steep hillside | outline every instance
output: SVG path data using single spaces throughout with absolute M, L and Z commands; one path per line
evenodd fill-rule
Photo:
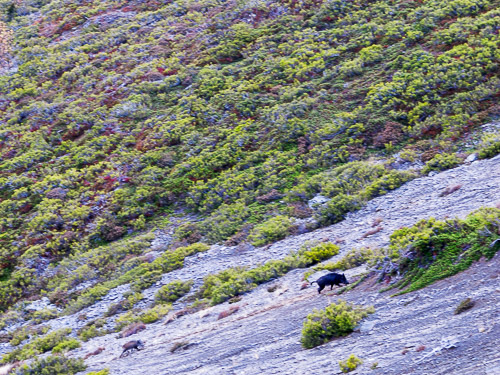
M 246 241 L 259 246 L 295 233 L 342 220 L 346 212 L 361 208 L 366 201 L 413 178 L 415 174 L 394 170 L 390 160 L 375 167 L 363 160 L 375 155 L 391 156 L 397 150 L 402 160 L 429 162 L 423 173 L 457 165 L 472 147 L 485 147 L 482 156 L 492 156 L 499 150 L 497 135 L 480 143 L 459 143 L 488 118 L 498 116 L 498 0 L 418 1 L 174 1 L 120 1 L 87 2 L 1 0 L 0 5 L 4 25 L 0 90 L 0 226 L 1 308 L 5 310 L 15 302 L 44 290 L 58 303 L 73 299 L 46 268 L 69 256 L 84 254 L 104 244 L 165 222 L 172 213 L 180 209 L 199 214 L 204 220 L 182 226 L 174 234 L 174 247 L 200 241 L 237 243 Z M 333 199 L 302 229 L 294 220 L 314 215 L 305 203 L 318 193 Z M 95 268 L 91 275 L 106 281 L 116 270 Z M 123 266 L 124 257 L 113 260 L 116 267 Z
M 482 206 L 498 207 L 500 135 L 499 114 L 500 0 L 382 0 L 376 1 L 324 0 L 131 0 L 77 1 L 55 0 L 0 0 L 0 331 L 0 345 L 4 363 L 75 349 L 85 340 L 119 330 L 135 322 L 153 323 L 182 306 L 191 312 L 244 295 L 271 278 L 289 277 L 301 268 L 345 268 L 362 263 L 387 276 L 388 286 L 418 288 L 462 270 L 482 257 L 491 258 L 497 248 L 486 243 L 496 240 L 497 209 L 471 214 Z M 325 259 L 340 260 L 353 246 L 360 251 L 340 263 L 324 264 Z M 436 223 L 428 218 L 448 216 L 466 220 Z M 67 373 L 76 372 L 82 364 L 68 362 Z M 460 166 L 443 174 L 438 172 Z
M 403 279 L 395 273 L 389 273 L 379 283 L 381 268 L 370 274 L 369 278 L 353 289 L 344 293 L 341 298 L 360 305 L 373 305 L 376 309 L 353 334 L 307 351 L 300 346 L 300 332 L 305 318 L 315 308 L 323 308 L 338 299 L 335 292 L 325 291 L 319 296 L 315 288 L 302 289 L 302 278 L 312 270 L 294 270 L 279 278 L 271 276 L 270 282 L 227 302 L 213 306 L 194 307 L 192 297 L 209 276 L 236 266 L 252 268 L 274 259 L 282 259 L 289 253 L 312 241 L 330 241 L 339 243 L 340 251 L 333 261 L 341 259 L 354 248 L 389 249 L 391 244 L 399 244 L 403 237 L 390 235 L 404 227 L 417 228 L 429 237 L 422 225 L 413 227 L 415 223 L 434 217 L 439 220 L 450 219 L 446 227 L 435 226 L 430 237 L 438 239 L 440 232 L 462 228 L 462 224 L 452 218 L 458 217 L 462 219 L 479 207 L 500 206 L 500 155 L 490 160 L 480 161 L 428 177 L 419 178 L 384 196 L 373 200 L 363 209 L 350 215 L 338 224 L 280 241 L 270 247 L 250 248 L 214 246 L 208 251 L 186 258 L 183 268 L 163 275 L 159 282 L 143 291 L 143 300 L 135 305 L 131 316 L 120 312 L 109 315 L 112 306 L 127 299 L 132 285 L 126 284 L 112 290 L 98 302 L 75 313 L 37 324 L 19 319 L 0 333 L 13 332 L 15 338 L 23 335 L 22 325 L 33 340 L 42 326 L 51 327 L 52 332 L 69 328 L 74 338 L 78 331 L 82 348 L 71 351 L 69 357 L 86 357 L 90 353 L 98 353 L 85 359 L 89 372 L 109 368 L 112 374 L 134 374 L 146 368 L 152 373 L 166 374 L 203 373 L 239 374 L 280 373 L 312 374 L 326 368 L 332 373 L 340 373 L 337 362 L 354 353 L 365 362 L 357 373 L 464 374 L 495 374 L 500 365 L 497 354 L 499 298 L 498 255 L 489 261 L 484 258 L 467 270 L 424 289 L 397 297 L 391 297 L 398 289 L 382 293 L 381 289 Z M 160 288 L 176 280 L 193 281 L 192 292 L 173 304 L 173 310 L 164 318 L 132 336 L 118 339 L 116 333 L 105 334 L 125 318 L 126 323 L 132 317 L 144 317 Z M 492 226 L 474 230 L 483 238 L 483 251 L 491 257 L 498 249 L 500 210 L 493 210 L 490 219 Z M 122 344 L 132 339 L 145 340 L 146 349 L 119 359 Z M 50 305 L 42 300 L 22 307 L 27 312 L 37 311 L 39 319 Z M 366 265 L 358 266 L 344 272 L 352 283 L 366 273 Z M 466 298 L 471 298 L 475 304 L 472 310 L 453 316 L 454 309 Z M 451 264 L 457 265 L 471 254 L 471 245 L 451 258 Z M 436 258 L 449 257 L 451 253 L 434 248 Z M 0 347 L 3 353 L 15 351 L 12 345 L 5 344 Z M 159 230 L 153 244 L 168 239 Z M 88 329 L 103 319 L 105 323 L 92 332 Z M 461 186 L 450 194 L 442 194 L 451 186 Z M 382 227 L 373 233 L 373 222 Z M 469 225 L 476 225 L 477 219 L 471 219 Z M 180 347 L 178 351 L 170 352 L 176 345 Z M 309 278 L 315 280 L 320 272 Z M 87 338 L 81 334 L 87 330 Z

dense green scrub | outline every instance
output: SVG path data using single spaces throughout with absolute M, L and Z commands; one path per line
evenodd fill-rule
M 413 176 L 391 170 L 390 163 L 373 168 L 366 160 L 371 154 L 389 154 L 402 149 L 428 162 L 441 151 L 453 155 L 458 140 L 488 119 L 498 114 L 499 0 L 355 1 L 348 0 L 254 1 L 181 0 L 173 2 L 108 0 L 100 2 L 26 1 L 0 0 L 0 21 L 13 31 L 12 49 L 0 61 L 0 309 L 4 310 L 19 300 L 44 290 L 63 306 L 74 304 L 79 295 L 68 295 L 67 274 L 60 268 L 48 274 L 48 266 L 112 249 L 104 245 L 127 235 L 133 236 L 180 207 L 196 212 L 206 219 L 176 234 L 181 246 L 199 241 L 238 243 L 246 239 L 260 246 L 295 232 L 293 219 L 313 215 L 306 202 L 318 193 L 333 199 L 316 215 L 319 226 L 335 222 L 370 199 L 402 184 Z M 90 266 L 70 281 L 73 286 L 90 274 L 100 280 L 125 274 L 121 260 L 117 263 L 104 260 L 108 267 Z M 430 164 L 429 169 L 457 164 L 453 156 Z M 157 277 L 155 268 L 137 283 L 139 290 Z M 481 157 L 493 156 L 500 149 L 492 140 Z M 135 262 L 149 263 L 137 251 L 127 265 L 139 268 Z
M 392 287 L 406 288 L 402 292 L 409 292 L 426 286 L 440 279 L 446 278 L 466 269 L 474 262 L 482 258 L 491 259 L 500 248 L 500 210 L 495 208 L 485 208 L 472 213 L 464 220 L 457 219 L 442 221 L 438 221 L 434 219 L 423 220 L 409 228 L 403 228 L 394 232 L 391 236 L 390 250 L 399 264 L 399 270 L 404 273 L 404 277 Z

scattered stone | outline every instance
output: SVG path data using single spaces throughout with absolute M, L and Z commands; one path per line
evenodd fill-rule
M 471 154 L 466 158 L 464 162 L 467 164 L 469 164 L 477 160 L 478 160 L 478 154 L 476 153 L 472 153 L 474 154 Z
M 50 303 L 50 301 L 47 297 L 43 297 L 43 298 L 37 301 L 35 301 L 29 304 L 25 307 L 25 310 L 30 311 L 38 311 L 46 309 L 56 309 L 56 306 Z
M 320 195 L 316 195 L 315 197 L 308 201 L 308 206 L 312 209 L 317 209 L 321 206 L 327 203 L 327 202 L 331 200 L 327 197 Z
M 62 200 L 66 197 L 68 192 L 67 189 L 64 189 L 59 187 L 51 190 L 46 193 L 46 197 L 50 199 L 58 199 Z
M 370 334 L 374 333 L 372 332 L 378 321 L 363 321 L 365 322 L 361 322 L 359 326 L 355 328 L 355 331 L 358 331 L 363 334 Z

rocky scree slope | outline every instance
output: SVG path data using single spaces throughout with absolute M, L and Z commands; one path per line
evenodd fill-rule
M 499 343 L 498 317 L 500 296 L 497 256 L 489 262 L 479 262 L 468 270 L 417 292 L 391 298 L 389 293 L 377 293 L 382 286 L 370 279 L 341 297 L 355 303 L 374 305 L 376 310 L 361 326 L 361 331 L 311 350 L 304 350 L 300 345 L 300 333 L 305 316 L 315 308 L 322 308 L 338 298 L 333 292 L 318 296 L 315 288 L 300 290 L 304 270 L 295 270 L 280 279 L 269 283 L 278 287 L 273 293 L 267 291 L 268 283 L 247 294 L 236 304 L 240 309 L 228 318 L 217 320 L 219 313 L 232 307 L 226 303 L 181 317 L 167 324 L 163 322 L 152 324 L 144 331 L 131 337 L 144 339 L 147 343 L 145 350 L 119 360 L 121 344 L 131 338 L 117 340 L 113 335 L 92 339 L 71 355 L 82 356 L 100 346 L 107 347 L 104 352 L 87 360 L 89 371 L 109 366 L 112 374 L 134 374 L 145 368 L 152 373 L 165 374 L 200 373 L 254 374 L 261 373 L 312 373 L 327 368 L 334 373 L 340 371 L 337 362 L 354 353 L 366 361 L 358 373 L 369 372 L 370 363 L 379 362 L 375 373 L 399 374 L 404 373 L 463 373 L 464 369 L 479 374 L 493 374 L 500 366 L 496 349 Z M 394 191 L 373 200 L 363 209 L 350 215 L 338 224 L 309 233 L 288 238 L 267 248 L 258 248 L 237 253 L 233 247 L 213 246 L 208 252 L 188 258 L 184 268 L 164 275 L 161 284 L 177 279 L 196 281 L 194 288 L 201 284 L 203 276 L 237 265 L 251 266 L 267 260 L 280 258 L 312 239 L 340 242 L 341 250 L 339 257 L 353 247 L 372 246 L 387 246 L 390 233 L 402 226 L 409 226 L 421 219 L 430 218 L 464 217 L 478 207 L 497 205 L 500 201 L 500 155 L 492 159 L 479 161 L 428 177 L 419 178 Z M 453 310 L 467 296 L 478 302 L 473 310 L 454 317 Z M 363 238 L 374 220 L 381 220 L 382 229 L 377 233 Z M 60 318 L 49 324 L 75 326 L 76 316 Z M 186 350 L 170 353 L 173 343 L 184 341 L 190 344 Z M 362 268 L 346 271 L 347 278 L 353 280 L 366 269 Z M 87 310 L 102 310 L 111 301 L 106 298 Z M 462 187 L 447 196 L 441 196 L 442 191 L 452 185 Z M 151 298 L 160 285 L 155 285 L 143 294 Z M 414 351 L 420 345 L 426 346 L 422 352 Z M 183 308 L 183 302 L 174 305 L 176 310 Z

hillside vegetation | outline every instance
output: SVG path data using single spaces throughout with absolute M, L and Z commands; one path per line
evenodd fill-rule
M 487 120 L 498 115 L 500 2 L 496 0 L 360 1 L 355 0 L 219 1 L 97 1 L 0 0 L 2 34 L 10 43 L 0 53 L 0 309 L 5 310 L 19 300 L 43 293 L 59 306 L 74 311 L 93 302 L 113 286 L 133 280 L 139 291 L 154 283 L 163 272 L 182 267 L 184 257 L 207 249 L 196 242 L 236 244 L 245 240 L 259 247 L 297 232 L 294 219 L 314 216 L 306 230 L 340 221 L 347 212 L 360 208 L 366 201 L 399 186 L 417 174 L 393 169 L 391 156 L 396 152 L 405 160 L 426 162 L 425 172 L 453 167 L 462 161 L 460 141 Z M 201 220 L 179 226 L 171 248 L 180 248 L 155 259 L 141 256 L 152 240 L 151 227 L 167 225 L 174 212 L 196 213 Z M 483 158 L 500 152 L 500 137 L 482 140 Z M 314 214 L 306 202 L 318 193 L 332 199 Z M 81 282 L 101 283 L 113 279 L 88 291 L 72 289 Z M 367 160 L 380 155 L 388 160 L 375 166 Z

